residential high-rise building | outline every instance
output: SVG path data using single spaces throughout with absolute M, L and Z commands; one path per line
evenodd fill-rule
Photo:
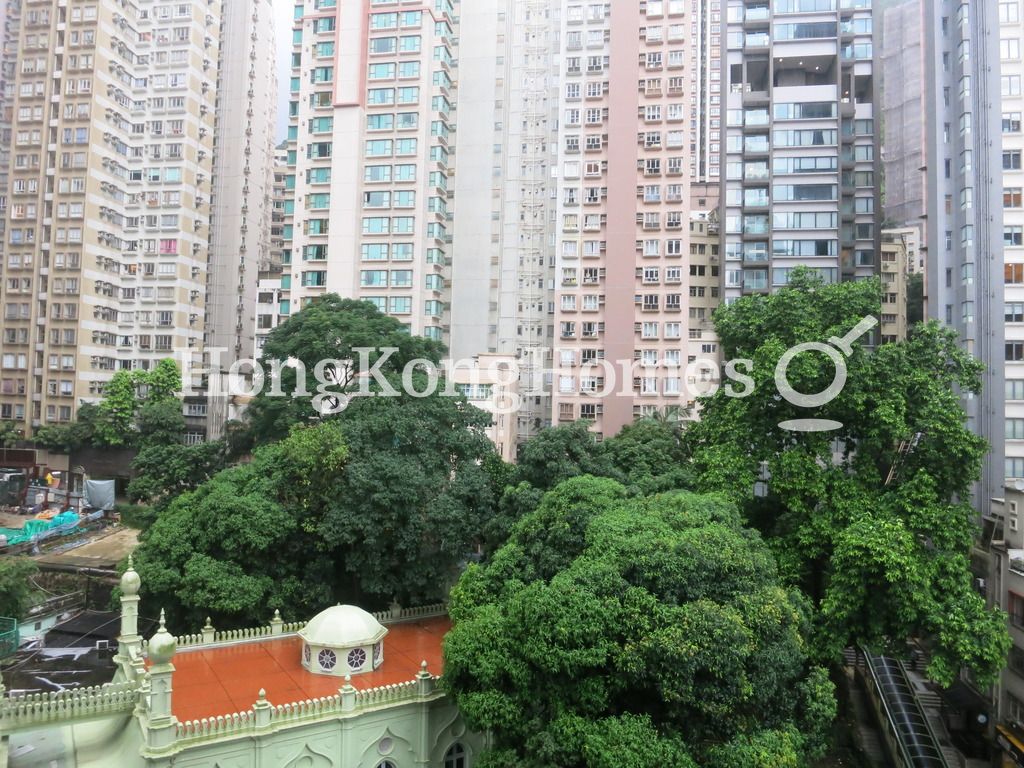
M 551 362 L 554 265 L 553 228 L 555 208 L 552 175 L 558 127 L 556 58 L 559 38 L 560 0 L 478 0 L 462 5 L 460 24 L 474 34 L 460 36 L 457 105 L 457 166 L 454 177 L 454 233 L 451 298 L 451 356 L 458 360 L 491 353 L 513 356 L 521 375 L 522 407 L 518 415 L 517 434 L 522 441 L 550 423 L 550 380 L 543 377 Z
M 0 287 L 4 331 L 0 341 L 0 418 L 32 428 L 73 420 L 80 401 L 98 398 L 114 371 L 149 367 L 180 349 L 202 349 L 213 154 L 220 2 L 205 0 L 158 0 L 141 5 L 101 0 L 91 4 L 24 3 L 16 45 L 18 64 L 12 99 L 12 137 L 7 197 L 4 279 Z
M 286 220 L 285 210 L 289 205 L 290 196 L 287 187 L 290 172 L 287 157 L 287 142 L 283 142 L 275 148 L 274 161 L 274 173 L 270 255 L 268 260 L 260 264 L 259 278 L 257 292 L 255 333 L 256 345 L 256 357 L 260 356 L 268 335 L 286 318 L 281 313 L 281 283 L 285 246 L 284 236 Z
M 561 21 L 560 115 L 557 178 L 556 373 L 552 399 L 557 421 L 591 420 L 598 435 L 613 435 L 637 416 L 677 407 L 683 399 L 683 358 L 689 336 L 689 226 L 691 118 L 695 114 L 690 102 L 690 4 L 681 0 L 660 3 L 567 3 Z
M 709 393 L 720 384 L 721 349 L 713 321 L 713 313 L 722 302 L 721 249 L 720 223 L 717 207 L 718 185 L 694 185 L 691 190 L 689 261 L 689 313 L 688 348 L 685 361 L 685 399 L 679 403 L 681 416 L 697 418 L 697 398 Z
M 829 282 L 869 277 L 877 273 L 880 240 L 878 130 L 871 8 L 867 3 L 784 0 L 767 4 L 728 3 L 724 93 L 726 103 L 725 168 L 723 212 L 726 302 L 744 294 L 769 291 L 786 284 L 794 267 L 808 266 Z
M 1024 457 L 1004 462 L 1005 438 L 1010 428 L 1005 419 L 1004 363 L 1013 364 L 1015 351 L 1024 345 L 1004 344 L 1004 285 L 1024 284 L 1024 249 L 1014 246 L 1012 225 L 1003 228 L 1003 184 L 996 139 L 1000 135 L 1001 109 L 1012 113 L 1014 72 L 999 73 L 1000 19 L 1012 28 L 1020 12 L 1018 0 L 988 3 L 955 3 L 944 0 L 896 0 L 878 18 L 885 81 L 882 86 L 885 133 L 886 220 L 895 226 L 923 226 L 922 245 L 925 255 L 926 316 L 957 330 L 965 350 L 985 364 L 981 394 L 963 399 L 971 429 L 990 443 L 974 500 L 980 514 L 987 512 L 989 500 L 1002 495 L 1004 477 L 1024 477 Z M 1013 170 L 1012 115 L 1002 159 Z M 919 71 L 921 87 L 909 90 L 907 77 Z M 1000 85 L 1008 106 L 1000 107 Z M 1006 246 L 1005 279 L 1003 257 L 1004 242 Z
M 288 292 L 285 308 L 291 312 L 329 292 L 373 302 L 380 310 L 401 320 L 412 333 L 440 340 L 449 338 L 449 266 L 452 234 L 448 198 L 449 177 L 454 161 L 449 147 L 454 96 L 454 12 L 448 0 L 432 3 L 374 5 L 368 12 L 360 5 L 321 1 L 296 5 L 290 105 L 289 146 L 294 208 L 285 226 L 290 262 L 282 278 L 282 290 Z
M 255 357 L 257 285 L 262 264 L 270 262 L 277 104 L 275 28 L 271 0 L 224 3 L 220 29 L 220 58 L 217 83 L 217 112 L 214 157 L 206 312 L 206 367 L 226 373 L 233 363 Z M 230 414 L 228 393 L 208 392 L 208 437 L 219 437 Z
M 18 43 L 21 6 L 20 0 L 0 0 L 0 275 L 5 262 L 7 209 L 9 184 L 10 154 L 13 125 L 13 110 L 18 60 Z
M 916 230 L 883 230 L 880 255 L 880 274 L 882 291 L 879 339 L 880 343 L 890 343 L 906 339 L 908 327 L 907 309 L 910 249 L 905 233 L 916 233 Z
M 1007 478 L 1024 479 L 1024 160 L 1024 54 L 1021 41 L 1024 36 L 1024 11 L 1020 0 L 1008 0 L 998 4 L 997 14 L 999 43 L 1001 116 L 1000 127 L 1001 136 L 1002 196 L 1004 264 L 1005 378 L 1005 473 Z
M 692 113 L 690 120 L 691 135 L 690 154 L 691 178 L 696 183 L 718 183 L 721 176 L 721 135 L 722 113 L 721 102 L 722 58 L 722 0 L 690 0 L 691 37 L 690 106 Z

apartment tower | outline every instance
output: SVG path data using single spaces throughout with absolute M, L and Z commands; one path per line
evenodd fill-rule
M 871 4 L 852 0 L 781 0 L 770 4 L 729 2 L 724 96 L 727 101 L 723 214 L 726 302 L 746 294 L 765 292 L 785 286 L 794 267 L 808 266 L 828 282 L 874 276 L 877 272 L 880 230 L 878 226 L 879 192 Z
M 688 326 L 690 145 L 693 108 L 690 102 L 690 4 L 683 0 L 651 1 L 644 3 L 568 3 L 563 13 L 557 187 L 556 377 L 553 392 L 553 413 L 558 422 L 589 419 L 598 435 L 613 435 L 638 416 L 671 409 L 686 401 L 682 382 Z
M 0 355 L 0 418 L 32 428 L 73 420 L 79 402 L 98 398 L 114 371 L 150 367 L 177 349 L 202 349 L 212 172 L 220 3 L 208 0 L 158 0 L 140 3 L 100 0 L 91 4 L 40 2 L 23 3 L 17 42 L 18 65 L 13 95 L 4 278 L 0 287 L 3 321 Z
M 1005 308 L 1005 462 L 1007 478 L 1024 479 L 1024 160 L 1024 60 L 1021 41 L 1024 36 L 1024 19 L 1020 0 L 1006 1 L 998 4 L 1001 111 L 1002 154 L 1001 159 L 1003 177 L 1002 188 Z
M 885 122 L 886 219 L 896 226 L 921 226 L 925 266 L 926 316 L 958 331 L 964 349 L 985 364 L 981 394 L 963 399 L 971 429 L 990 443 L 974 502 L 980 514 L 987 513 L 990 498 L 1001 497 L 1004 478 L 1024 478 L 1024 454 L 1012 436 L 1012 423 L 1005 420 L 1007 387 L 1004 383 L 1004 367 L 1018 363 L 1017 378 L 1024 378 L 1024 343 L 1003 342 L 1017 332 L 1004 298 L 1004 282 L 1007 293 L 1024 284 L 1024 244 L 1013 224 L 1004 228 L 1004 184 L 1000 164 L 1020 167 L 1020 152 L 1014 149 L 1014 134 L 1020 132 L 1020 123 L 1013 124 L 1014 101 L 1019 102 L 1020 78 L 1008 59 L 1000 64 L 1000 37 L 1012 38 L 1008 30 L 1019 26 L 1019 1 L 970 3 L 949 0 L 897 0 L 880 15 L 882 58 L 887 79 L 882 85 Z M 921 73 L 921 87 L 908 97 L 904 70 Z M 1001 129 L 1005 151 L 997 150 Z
M 451 358 L 466 361 L 480 354 L 490 360 L 494 354 L 512 357 L 520 373 L 521 408 L 516 429 L 519 440 L 525 440 L 550 423 L 550 379 L 543 373 L 550 370 L 553 329 L 554 244 L 553 238 L 555 210 L 553 172 L 558 122 L 557 61 L 561 0 L 479 0 L 462 6 L 460 25 L 474 34 L 460 36 L 457 106 L 457 164 L 454 177 L 454 240 L 453 245 Z
M 274 20 L 271 0 L 224 3 L 220 29 L 221 53 L 217 84 L 217 112 L 211 213 L 205 346 L 208 366 L 225 373 L 235 361 L 256 357 L 255 335 L 257 291 L 260 269 L 271 260 L 275 137 L 277 110 L 276 54 Z M 209 392 L 208 397 L 208 437 L 219 438 L 229 414 L 229 399 L 223 393 Z
M 374 303 L 382 311 L 397 318 L 413 333 L 444 341 L 449 340 L 449 283 L 452 231 L 448 186 L 454 162 L 449 144 L 454 97 L 454 12 L 448 0 L 429 3 L 376 2 L 370 5 L 313 0 L 296 4 L 290 104 L 289 148 L 291 204 L 285 229 L 287 263 L 282 278 L 285 311 L 292 312 L 329 292 Z

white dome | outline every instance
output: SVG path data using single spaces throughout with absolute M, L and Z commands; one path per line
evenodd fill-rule
M 311 620 L 307 624 L 298 634 L 310 645 L 334 647 L 350 647 L 371 645 L 382 639 L 388 630 L 384 627 L 369 613 L 355 606 L 347 605 L 337 605 L 324 610 Z

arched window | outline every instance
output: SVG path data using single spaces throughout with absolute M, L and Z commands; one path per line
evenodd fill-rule
M 377 768 L 396 768 L 394 763 L 389 760 L 385 760 L 378 764 Z
M 444 758 L 444 768 L 467 768 L 468 764 L 466 753 L 461 743 L 454 743 L 447 751 Z

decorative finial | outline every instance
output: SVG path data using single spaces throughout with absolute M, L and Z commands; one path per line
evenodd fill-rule
M 134 570 L 133 558 L 133 554 L 129 552 L 128 559 L 128 565 L 127 569 L 130 570 Z
M 344 678 L 345 684 L 347 685 L 351 685 L 351 674 L 346 674 Z
M 211 621 L 211 620 L 210 616 L 206 617 L 206 622 L 203 628 L 204 629 L 213 629 Z
M 159 622 L 159 631 L 166 632 L 165 619 L 165 610 L 161 607 Z
M 428 668 L 427 660 L 423 660 L 421 663 L 420 668 L 422 672 L 426 672 Z
M 264 688 L 261 688 L 258 693 L 258 699 L 261 703 L 262 702 L 266 701 L 266 692 Z
M 275 609 L 274 612 L 274 620 L 281 620 L 281 617 L 279 609 Z

